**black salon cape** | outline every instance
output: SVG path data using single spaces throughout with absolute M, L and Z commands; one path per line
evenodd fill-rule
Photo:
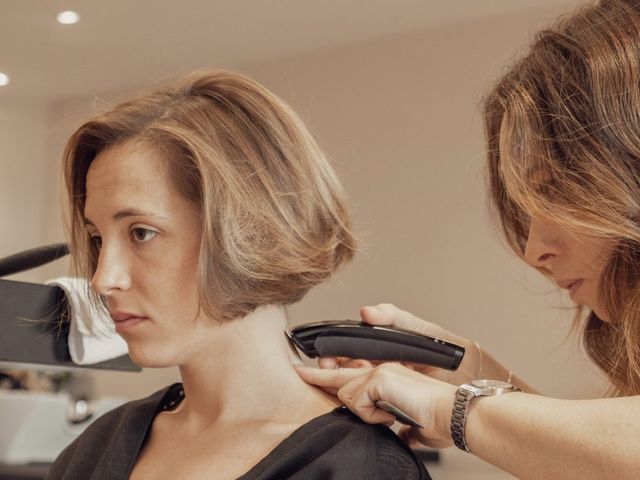
M 345 408 L 338 408 L 306 423 L 291 434 L 239 480 L 383 480 L 391 479 L 414 480 L 429 480 L 430 476 L 411 450 L 387 427 L 379 425 L 367 425 Z M 47 480 L 119 480 L 128 478 L 154 418 L 159 411 L 179 401 L 180 384 L 174 384 L 146 398 L 125 404 L 102 416 L 94 422 L 60 454 L 50 469 Z

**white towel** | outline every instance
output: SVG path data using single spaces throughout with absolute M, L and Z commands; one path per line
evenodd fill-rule
M 68 344 L 71 357 L 74 363 L 81 365 L 87 365 L 109 360 L 127 354 L 128 350 L 126 342 L 116 333 L 114 324 L 104 306 L 92 304 L 87 297 L 90 287 L 86 279 L 71 277 L 59 277 L 46 282 L 46 284 L 59 287 L 65 292 L 70 310 L 70 327 L 68 339 Z

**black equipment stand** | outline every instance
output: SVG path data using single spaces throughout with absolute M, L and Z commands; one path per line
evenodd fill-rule
M 65 294 L 59 287 L 0 279 L 0 363 L 6 362 L 27 365 L 31 364 L 65 368 L 87 368 L 108 370 L 137 371 L 141 369 L 131 361 L 128 355 L 91 365 L 78 365 L 72 362 L 68 348 L 67 338 L 69 330 L 69 321 L 65 305 Z M 66 244 L 57 244 L 30 250 L 0 259 L 0 277 L 38 266 L 66 255 L 68 251 Z M 16 364 L 16 369 L 22 368 Z

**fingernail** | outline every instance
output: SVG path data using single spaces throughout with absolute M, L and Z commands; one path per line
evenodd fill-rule
M 364 308 L 368 309 L 369 313 L 373 313 L 375 315 L 379 315 L 382 313 L 380 309 L 376 306 L 365 306 Z

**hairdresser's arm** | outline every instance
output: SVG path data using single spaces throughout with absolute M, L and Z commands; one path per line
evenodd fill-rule
M 374 306 L 363 307 L 360 312 L 363 321 L 372 325 L 392 325 L 407 330 L 442 339 L 465 347 L 465 355 L 458 369 L 454 372 L 428 366 L 416 364 L 410 365 L 413 369 L 421 373 L 457 386 L 475 379 L 493 379 L 507 381 L 511 376 L 511 383 L 530 393 L 538 393 L 537 391 L 499 362 L 477 344 L 445 329 L 436 324 L 419 318 L 391 304 L 385 303 Z M 361 366 L 362 362 L 345 359 L 323 358 L 319 363 L 322 368 L 335 368 L 337 362 L 342 367 L 356 367 Z
M 640 397 L 590 400 L 560 400 L 522 392 L 493 397 L 479 397 L 471 401 L 466 424 L 466 440 L 471 452 L 486 461 L 522 479 L 613 479 L 637 479 L 640 471 Z M 416 419 L 425 428 L 412 430 L 413 437 L 429 446 L 439 448 L 453 445 L 450 430 L 453 399 L 457 388 L 451 385 L 420 374 L 398 364 L 384 364 L 375 368 L 325 370 L 298 366 L 299 373 L 308 382 L 330 390 L 334 390 L 345 405 L 366 422 L 392 424 L 393 416 L 375 407 L 376 400 L 388 401 Z
M 467 419 L 466 438 L 471 451 L 484 460 L 522 479 L 612 479 L 619 480 L 640 478 L 640 397 L 615 398 L 591 400 L 563 400 L 522 393 L 513 393 L 502 396 L 479 398 L 474 400 Z

